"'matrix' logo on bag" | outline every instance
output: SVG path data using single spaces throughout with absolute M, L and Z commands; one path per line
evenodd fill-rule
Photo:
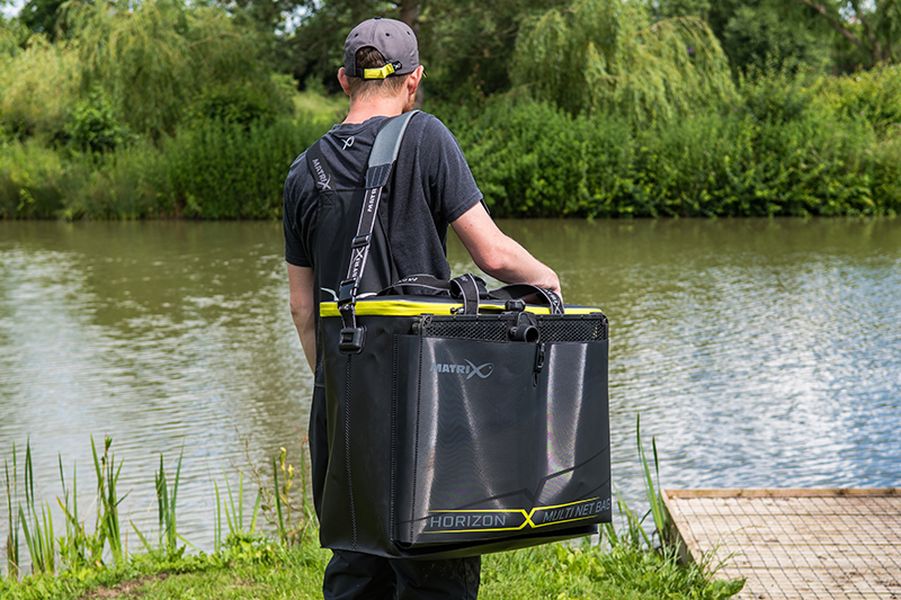
M 480 379 L 486 379 L 492 374 L 494 367 L 493 363 L 485 363 L 478 366 L 468 360 L 464 359 L 465 364 L 434 363 L 431 368 L 431 372 L 441 374 L 454 374 L 464 376 L 468 380 L 477 375 Z

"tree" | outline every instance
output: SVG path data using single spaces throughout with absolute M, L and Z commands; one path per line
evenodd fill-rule
M 674 17 L 653 22 L 646 3 L 626 0 L 575 0 L 567 9 L 551 9 L 523 28 L 518 37 L 513 66 L 513 82 L 526 88 L 539 100 L 547 100 L 572 113 L 611 112 L 622 114 L 637 123 L 664 121 L 698 108 L 718 105 L 732 98 L 734 89 L 727 60 L 715 36 L 704 21 L 696 17 Z
M 859 0 L 794 0 L 811 9 L 837 33 L 862 54 L 867 68 L 882 63 L 892 63 L 898 60 L 899 44 L 901 44 L 901 3 L 896 0 L 870 0 L 866 2 Z
M 420 56 L 428 77 L 425 87 L 431 98 L 477 97 L 508 89 L 510 85 L 509 68 L 520 24 L 538 12 L 565 4 L 565 0 L 498 0 L 491 2 L 472 0 L 456 0 L 452 2 L 417 0 L 380 1 L 372 0 L 327 0 L 310 7 L 291 39 L 293 65 L 290 69 L 301 82 L 311 76 L 322 81 L 331 91 L 338 91 L 334 73 L 343 60 L 342 50 L 344 39 L 351 27 L 363 19 L 378 15 L 400 19 L 408 23 L 418 35 L 420 46 Z
M 29 0 L 22 8 L 19 14 L 19 18 L 23 24 L 33 32 L 45 34 L 51 41 L 55 39 L 62 6 L 66 0 Z
M 810 14 L 810 10 L 798 3 L 781 0 L 722 0 L 711 7 L 708 18 L 735 70 L 741 72 L 772 69 L 789 71 L 806 70 L 823 71 L 831 67 L 834 41 L 832 32 Z
M 289 51 L 285 56 L 287 62 L 283 64 L 282 70 L 292 73 L 297 80 L 303 82 L 310 78 L 318 80 L 331 92 L 341 92 L 334 74 L 343 63 L 344 53 L 344 40 L 352 27 L 361 21 L 376 16 L 390 17 L 396 19 L 404 18 L 415 31 L 418 26 L 419 15 L 427 4 L 425 0 L 400 0 L 393 2 L 381 0 L 307 0 L 299 24 L 285 41 Z
M 426 83 L 430 93 L 446 99 L 472 99 L 507 90 L 510 86 L 510 71 L 516 40 L 522 25 L 550 8 L 565 6 L 567 0 L 497 0 L 490 3 L 478 0 L 458 0 L 454 2 L 429 2 L 422 14 L 420 43 L 423 59 L 429 78 Z
M 78 52 L 83 93 L 90 94 L 98 90 L 110 99 L 118 115 L 132 131 L 156 137 L 173 133 L 177 124 L 197 110 L 207 117 L 234 114 L 245 115 L 248 111 L 262 115 L 290 110 L 290 105 L 283 88 L 272 79 L 270 67 L 260 57 L 260 46 L 253 30 L 240 30 L 233 19 L 217 6 L 188 6 L 183 0 L 145 0 L 134 7 L 128 0 L 104 4 L 72 4 L 66 20 L 72 32 L 69 45 Z M 247 122 L 248 116 L 239 116 L 238 120 Z

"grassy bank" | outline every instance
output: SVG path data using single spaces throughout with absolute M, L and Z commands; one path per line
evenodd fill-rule
M 0 584 L 0 590 L 9 600 L 47 598 L 100 598 L 119 597 L 157 599 L 180 598 L 240 599 L 252 597 L 259 600 L 292 598 L 305 599 L 321 598 L 322 573 L 330 554 L 310 541 L 298 546 L 285 547 L 269 541 L 243 541 L 215 555 L 196 555 L 172 561 L 160 555 L 138 555 L 124 568 L 51 577 L 45 576 L 32 577 L 17 585 Z M 700 568 L 681 566 L 660 554 L 624 547 L 608 551 L 586 545 L 576 547 L 553 544 L 539 547 L 483 557 L 480 598 L 484 600 L 585 599 L 637 599 L 658 600 L 665 598 L 718 599 L 733 596 L 740 584 L 723 582 L 710 583 Z
M 78 508 L 78 478 L 67 477 L 60 457 L 59 476 L 63 494 L 55 500 L 64 513 L 64 526 L 54 525 L 49 503 L 36 497 L 31 445 L 27 443 L 24 456 L 14 448 L 4 464 L 3 502 L 10 530 L 2 533 L 7 563 L 6 578 L 0 577 L 0 597 L 11 600 L 126 597 L 133 598 L 321 598 L 322 573 L 331 553 L 319 547 L 315 519 L 310 508 L 304 459 L 295 468 L 284 449 L 268 466 L 248 468 L 248 486 L 243 473 L 236 478 L 224 475 L 216 482 L 210 499 L 214 533 L 213 552 L 187 551 L 192 545 L 178 531 L 177 505 L 182 458 L 167 466 L 162 454 L 154 480 L 158 506 L 158 527 L 155 538 L 123 519 L 118 481 L 123 465 L 115 456 L 109 436 L 99 448 L 91 439 L 97 507 L 91 528 Z M 637 432 L 639 459 L 643 466 L 649 511 L 642 517 L 618 501 L 620 527 L 604 524 L 600 544 L 552 544 L 484 557 L 481 578 L 483 599 L 582 598 L 686 598 L 709 599 L 728 598 L 742 588 L 741 581 L 714 581 L 715 565 L 679 564 L 677 548 L 659 534 L 667 528 L 651 464 L 656 465 L 656 445 L 650 462 Z M 122 539 L 124 530 L 132 529 L 142 543 L 143 552 L 130 554 Z M 23 572 L 27 556 L 31 572 Z

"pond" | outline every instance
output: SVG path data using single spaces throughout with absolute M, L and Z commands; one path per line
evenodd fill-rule
M 776 220 L 574 221 L 503 221 L 500 226 L 560 272 L 567 302 L 601 306 L 611 322 L 610 400 L 614 488 L 639 507 L 642 491 L 635 441 L 635 414 L 640 413 L 644 440 L 657 436 L 663 487 L 752 486 L 891 486 L 901 482 L 901 221 L 897 220 Z M 183 447 L 184 463 L 178 506 L 180 532 L 200 549 L 213 547 L 214 484 L 254 465 L 268 473 L 281 445 L 296 463 L 306 434 L 311 381 L 288 311 L 280 223 L 102 223 L 0 222 L 0 448 L 7 459 L 14 442 L 21 451 L 30 436 L 35 461 L 37 495 L 51 501 L 59 492 L 57 453 L 68 475 L 77 463 L 81 511 L 92 511 L 93 479 L 89 436 L 111 435 L 116 458 L 125 459 L 121 479 L 123 522 L 133 520 L 143 531 L 155 531 L 154 471 L 162 451 L 170 468 Z M 475 268 L 453 235 L 448 252 L 456 274 Z M 3 496 L 0 535 L 8 530 Z M 137 538 L 129 530 L 128 547 L 139 549 Z

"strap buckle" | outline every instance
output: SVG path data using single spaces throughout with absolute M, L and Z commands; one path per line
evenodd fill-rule
M 337 303 L 340 309 L 354 300 L 357 292 L 357 281 L 354 279 L 347 279 L 340 282 L 337 297 Z
M 339 350 L 344 353 L 360 353 L 363 347 L 365 335 L 365 329 L 360 326 L 347 326 L 340 329 Z
M 363 247 L 369 245 L 371 241 L 372 235 L 370 232 L 365 234 L 357 235 L 352 240 L 351 246 L 355 249 Z

